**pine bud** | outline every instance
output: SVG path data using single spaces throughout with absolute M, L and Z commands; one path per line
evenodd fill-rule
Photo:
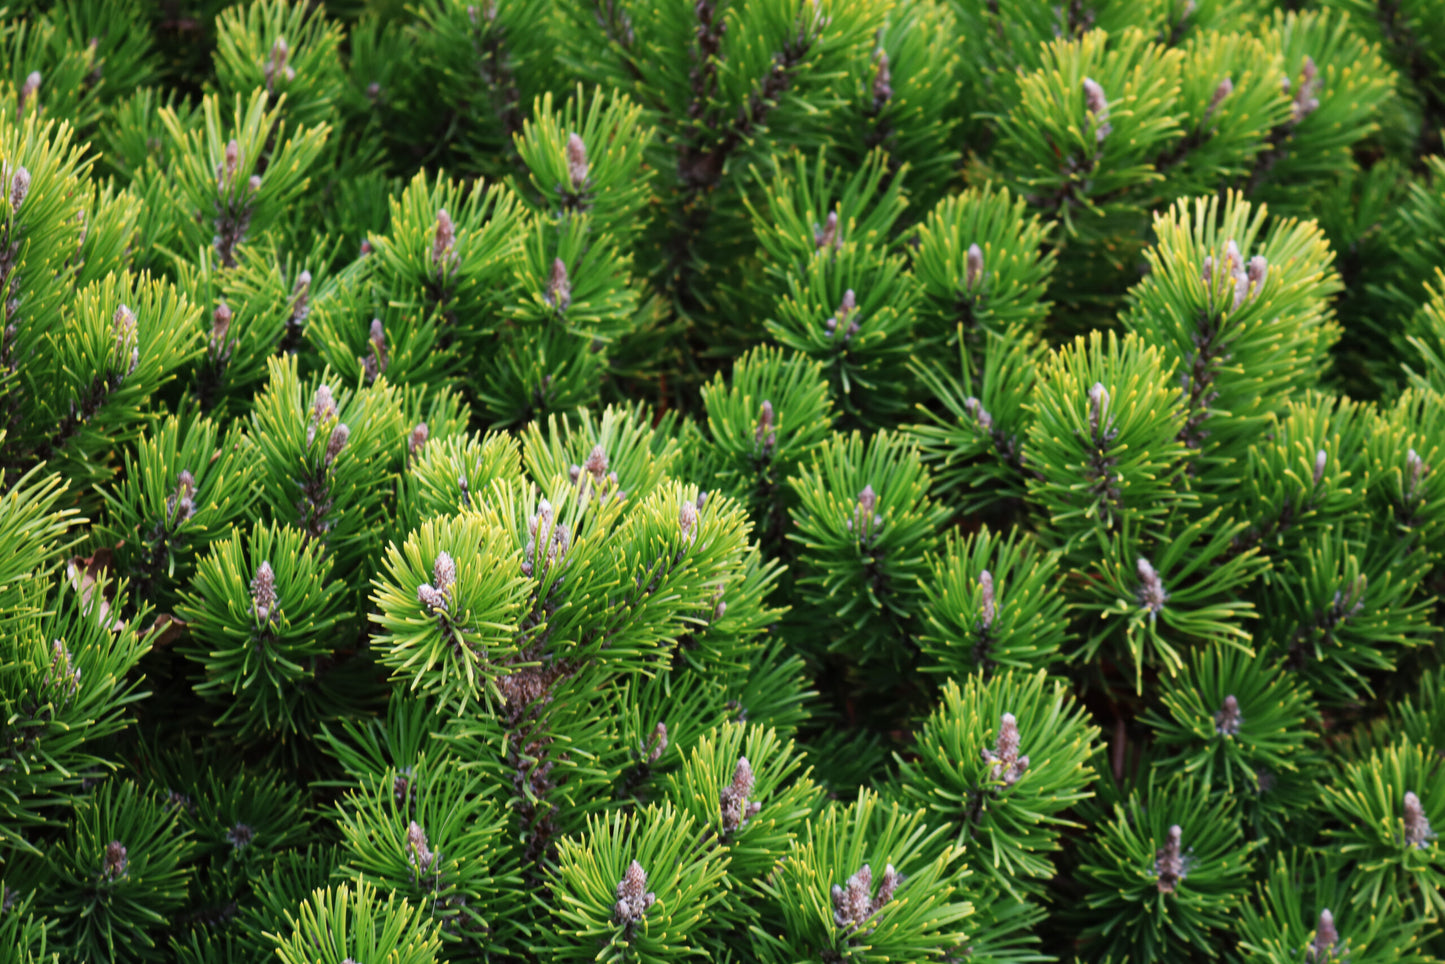
M 749 762 L 745 757 L 741 757 L 736 765 L 732 779 L 729 785 L 721 789 L 719 797 L 723 833 L 727 835 L 735 833 L 746 825 L 747 821 L 759 812 L 761 805 L 756 802 L 749 802 L 748 797 L 755 787 L 755 777 Z
M 329 439 L 323 463 L 328 466 L 332 464 L 346 445 L 349 439 L 350 429 L 345 423 L 339 423 L 333 430 Z
M 1234 695 L 1229 695 L 1224 698 L 1222 709 L 1215 714 L 1216 732 L 1226 736 L 1234 736 L 1238 734 L 1242 720 L 1237 699 Z
M 274 90 L 274 83 L 278 76 L 289 82 L 295 78 L 295 70 L 288 65 L 289 53 L 289 48 L 284 38 L 278 37 L 273 45 L 269 60 L 264 71 L 264 85 L 268 91 Z
M 456 568 L 453 558 L 445 551 L 440 551 L 435 561 L 433 581 L 437 591 L 448 595 L 456 580 Z
M 1269 265 L 1267 258 L 1262 255 L 1256 255 L 1249 260 L 1246 274 L 1254 294 L 1263 288 L 1268 275 Z
M 825 248 L 837 248 L 841 246 L 841 240 L 839 236 L 839 225 L 837 211 L 830 211 L 826 218 L 824 224 L 820 229 L 815 223 L 814 230 L 815 250 L 821 250 Z
M 368 383 L 373 383 L 378 376 L 385 373 L 389 361 L 384 330 L 381 320 L 378 318 L 371 321 L 369 332 L 370 355 L 363 361 L 363 367 Z
M 875 911 L 892 900 L 903 879 L 892 864 L 885 865 L 885 871 L 874 904 Z
M 657 762 L 668 747 L 667 726 L 660 721 L 654 728 L 647 745 L 646 759 L 649 764 Z
M 1105 419 L 1110 399 L 1109 391 L 1101 384 L 1096 382 L 1089 390 L 1088 395 L 1090 406 L 1090 425 L 1093 436 L 1097 439 L 1102 426 L 1106 424 Z
M 258 568 L 250 586 L 253 614 L 259 626 L 265 626 L 271 622 L 278 601 L 275 589 L 275 576 L 269 562 L 263 561 Z
M 873 910 L 871 897 L 872 877 L 870 865 L 865 865 L 847 879 L 846 887 L 833 886 L 832 891 L 835 924 L 841 928 L 852 929 L 859 927 L 871 916 Z
M 1109 105 L 1102 87 L 1093 79 L 1086 77 L 1083 81 L 1087 110 L 1091 114 L 1096 125 L 1095 134 L 1096 143 L 1102 143 L 1113 128 L 1108 122 L 1109 114 Z
M 1406 462 L 1406 483 L 1405 494 L 1407 501 L 1413 502 L 1417 498 L 1420 484 L 1424 477 L 1430 472 L 1430 468 L 1412 447 L 1407 451 Z
M 192 474 L 187 470 L 183 470 L 178 474 L 176 490 L 168 499 L 167 508 L 167 521 L 169 525 L 177 525 L 190 519 L 194 513 L 194 501 L 195 483 Z
M 991 431 L 993 424 L 992 415 L 984 409 L 979 399 L 970 396 L 963 401 L 964 408 L 975 420 L 984 431 Z
M 1215 90 L 1204 116 L 1205 120 L 1209 118 L 1226 98 L 1233 94 L 1234 86 L 1231 78 L 1227 76 L 1220 81 Z
M 1326 909 L 1321 911 L 1315 936 L 1309 957 L 1309 964 L 1326 964 L 1335 960 L 1334 949 L 1339 940 L 1339 936 L 1335 926 L 1331 910 Z
M 1317 487 L 1322 483 L 1326 469 L 1328 456 L 1324 450 L 1319 450 L 1316 454 L 1314 462 L 1313 479 L 1313 483 Z
M 1137 571 L 1140 581 L 1138 592 L 1138 599 L 1142 607 L 1150 611 L 1152 620 L 1161 612 L 1169 596 L 1152 564 L 1145 558 L 1139 557 L 1137 561 Z
M 587 180 L 589 167 L 585 144 L 580 136 L 575 133 L 571 133 L 566 144 L 566 157 L 569 175 L 574 192 L 580 192 L 585 188 Z
M 681 504 L 678 517 L 679 527 L 683 540 L 689 544 L 694 543 L 696 536 L 695 530 L 698 519 L 698 512 L 696 504 L 693 500 L 684 498 Z
M 133 311 L 127 306 L 122 304 L 116 310 L 113 316 L 113 328 L 116 352 L 121 358 L 125 358 L 135 346 L 133 345 L 137 332 L 137 320 Z
M 859 493 L 852 518 L 847 523 L 848 528 L 860 538 L 866 540 L 871 538 L 876 517 L 876 508 L 877 496 L 870 483 Z
M 982 250 L 976 242 L 969 246 L 966 256 L 965 273 L 965 290 L 971 292 L 977 283 L 981 280 L 984 269 L 984 259 Z
M 1406 792 L 1404 796 L 1403 817 L 1405 846 L 1423 849 L 1435 835 L 1431 828 L 1418 796 L 1413 792 Z
M 217 167 L 217 176 L 218 186 L 222 194 L 226 193 L 234 181 L 240 165 L 240 154 L 238 142 L 234 138 L 228 142 L 224 152 L 223 164 Z
M 46 686 L 55 688 L 63 694 L 63 698 L 68 699 L 78 691 L 82 671 L 73 664 L 73 657 L 62 639 L 55 639 L 52 644 L 52 658 L 45 680 Z
M 415 869 L 417 876 L 428 874 L 440 858 L 440 854 L 430 850 L 427 839 L 422 827 L 416 821 L 410 821 L 406 835 L 406 846 L 408 853 L 408 860 Z
M 212 326 L 209 338 L 209 347 L 212 355 L 221 355 L 225 349 L 229 331 L 229 327 L 233 318 L 233 312 L 225 301 L 221 301 L 213 312 Z
M 446 209 L 439 209 L 437 215 L 432 254 L 433 267 L 439 277 L 447 270 L 455 267 L 456 261 L 454 249 L 455 237 L 455 227 Z
M 446 609 L 446 597 L 433 586 L 424 583 L 418 587 L 418 600 L 431 612 Z
M 765 455 L 770 454 L 775 446 L 776 438 L 776 430 L 774 426 L 775 413 L 771 401 L 765 400 L 762 404 L 754 437 L 755 444 Z
M 614 907 L 614 919 L 616 923 L 630 926 L 640 922 L 648 909 L 656 902 L 655 894 L 646 891 L 646 873 L 637 861 L 633 860 L 617 887 L 616 892 L 618 900 Z
M 12 215 L 18 213 L 28 194 L 31 184 L 31 174 L 25 166 L 19 166 L 12 177 L 9 198 Z
M 609 461 L 603 446 L 599 444 L 592 449 L 582 467 L 593 477 L 595 482 L 601 483 L 608 473 Z
M 826 337 L 832 338 L 839 328 L 843 328 L 843 340 L 848 342 L 859 329 L 859 325 L 855 318 L 858 311 L 854 289 L 848 289 L 845 293 L 839 308 L 836 313 L 825 322 Z
M 1158 893 L 1172 893 L 1185 875 L 1184 859 L 1181 850 L 1181 829 L 1177 824 L 1169 828 L 1168 835 L 1165 846 L 1156 851 L 1155 871 Z
M 550 277 L 544 298 L 547 304 L 560 312 L 566 310 L 571 304 L 571 286 L 565 262 L 559 258 L 554 260 Z
M 409 456 L 416 457 L 421 453 L 429 438 L 429 428 L 426 422 L 420 422 L 411 431 L 408 442 Z
M 17 120 L 22 118 L 28 102 L 35 97 L 42 82 L 42 75 L 37 71 L 33 71 L 27 77 L 18 93 L 17 108 Z
M 235 850 L 244 850 L 254 839 L 254 829 L 249 825 L 242 823 L 237 823 L 225 833 L 225 837 L 232 845 Z
M 989 571 L 984 570 L 979 573 L 978 580 L 981 592 L 980 617 L 980 627 L 986 630 L 990 628 L 996 617 L 996 608 L 995 587 L 993 577 Z
M 1320 85 L 1317 68 L 1312 58 L 1306 56 L 1302 68 L 1302 81 L 1292 103 L 1292 122 L 1297 125 L 1320 106 L 1317 94 Z
M 127 848 L 119 841 L 111 841 L 106 847 L 102 861 L 101 876 L 103 880 L 115 880 L 125 875 L 128 867 Z
M 873 107 L 874 112 L 880 111 L 892 97 L 890 62 L 886 51 L 881 48 L 876 53 L 876 69 L 872 87 Z
M 308 429 L 307 440 L 308 447 L 314 443 L 318 428 L 326 424 L 338 414 L 333 393 L 329 387 L 324 383 L 319 386 L 314 394 L 312 403 L 310 425 Z
M 1003 713 L 1000 719 L 1000 725 L 994 750 L 983 749 L 982 754 L 985 760 L 991 763 L 990 775 L 992 780 L 1001 781 L 1006 786 L 1013 786 L 1023 776 L 1029 765 L 1029 757 L 1019 755 L 1021 736 L 1015 717 L 1010 713 Z

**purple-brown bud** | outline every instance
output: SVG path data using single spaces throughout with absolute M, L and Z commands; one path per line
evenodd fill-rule
M 455 227 L 451 218 L 445 209 L 438 210 L 432 252 L 433 267 L 438 276 L 455 267 L 457 260 L 454 249 L 455 241 Z
M 409 436 L 408 442 L 409 456 L 416 457 L 421 453 L 429 438 L 429 428 L 426 422 L 420 422 L 412 430 Z
M 128 866 L 127 848 L 119 841 L 111 841 L 106 847 L 102 858 L 101 877 L 105 880 L 116 880 L 126 875 Z
M 1339 939 L 1331 910 L 1323 909 L 1320 914 L 1316 931 L 1309 956 L 1309 964 L 1329 964 L 1335 960 L 1335 948 Z
M 650 907 L 655 903 L 656 895 L 646 891 L 647 875 L 638 861 L 633 860 L 618 885 L 616 891 L 618 899 L 614 907 L 614 921 L 619 924 L 630 926 L 641 921 Z
M 1140 582 L 1138 590 L 1138 600 L 1141 606 L 1150 611 L 1151 620 L 1158 617 L 1169 597 L 1158 574 L 1150 562 L 1145 557 L 1139 557 L 1136 566 Z
M 1095 143 L 1102 143 L 1113 128 L 1108 122 L 1109 114 L 1109 105 L 1102 87 L 1093 79 L 1086 77 L 1083 81 L 1087 110 L 1092 116 L 1095 127 Z
M 971 292 L 977 283 L 982 279 L 984 268 L 984 260 L 983 251 L 977 243 L 973 243 L 967 250 L 965 264 L 965 290 Z
M 449 595 L 456 581 L 456 567 L 453 558 L 445 551 L 439 552 L 434 564 L 433 582 L 436 589 L 443 594 Z
M 19 166 L 12 177 L 10 187 L 9 199 L 12 215 L 18 213 L 28 194 L 31 184 L 31 174 L 25 166 Z
M 697 536 L 695 531 L 698 518 L 698 511 L 696 503 L 692 499 L 684 498 L 681 504 L 678 518 L 680 532 L 685 543 L 692 544 Z
M 575 133 L 571 133 L 568 138 L 566 146 L 566 157 L 570 181 L 574 192 L 580 192 L 584 190 L 587 180 L 589 167 L 585 144 L 580 136 Z
M 1404 842 L 1407 847 L 1422 849 L 1435 837 L 1418 796 L 1413 792 L 1405 792 L 1403 806 Z
M 815 250 L 821 250 L 828 248 L 837 248 L 841 246 L 841 239 L 839 235 L 839 224 L 837 212 L 832 210 L 826 217 L 824 225 L 820 228 L 815 224 L 814 230 Z
M 1184 860 L 1181 848 L 1182 830 L 1177 824 L 1169 828 L 1165 845 L 1156 851 L 1155 871 L 1158 893 L 1173 893 L 1178 884 L 1185 876 Z
M 1206 122 L 1226 98 L 1233 94 L 1234 86 L 1232 79 L 1227 76 L 1220 81 L 1215 90 L 1204 116 Z
M 250 586 L 253 614 L 258 625 L 265 626 L 271 622 L 275 614 L 278 599 L 275 587 L 275 574 L 268 561 L 263 561 L 257 569 Z
M 566 265 L 562 259 L 556 258 L 553 263 L 550 277 L 544 298 L 547 304 L 560 312 L 565 310 L 571 305 L 571 285 Z
M 996 617 L 995 585 L 990 571 L 984 570 L 979 573 L 978 580 L 981 594 L 979 623 L 982 629 L 989 630 Z
M 993 424 L 993 420 L 991 415 L 977 398 L 970 396 L 963 401 L 964 408 L 974 419 L 984 431 L 991 431 Z
M 775 412 L 771 401 L 764 400 L 760 410 L 759 418 L 754 437 L 755 445 L 766 454 L 770 453 L 775 446 L 776 441 Z
M 440 861 L 440 853 L 434 853 L 430 848 L 423 828 L 416 821 L 410 821 L 406 835 L 406 847 L 408 855 L 408 861 L 415 869 L 415 873 L 418 877 L 431 873 L 434 866 Z
M 759 812 L 761 804 L 747 800 L 755 785 L 755 777 L 749 762 L 745 757 L 740 757 L 729 785 L 722 788 L 719 795 L 722 827 L 724 834 L 731 835 L 744 827 L 749 819 Z
M 74 665 L 72 655 L 62 639 L 53 640 L 51 662 L 45 678 L 45 684 L 47 688 L 53 687 L 61 693 L 64 699 L 68 699 L 78 691 L 82 670 Z
M 995 781 L 1000 781 L 1006 786 L 1013 786 L 1023 776 L 1029 765 L 1029 757 L 1020 755 L 1021 736 L 1015 717 L 1010 713 L 1003 713 L 1000 719 L 1000 725 L 994 750 L 982 749 L 982 755 L 985 761 L 991 764 L 990 771 L 990 778 Z
M 1234 695 L 1229 695 L 1224 698 L 1222 709 L 1215 713 L 1216 731 L 1222 735 L 1233 737 L 1238 734 L 1242 720 L 1237 699 Z

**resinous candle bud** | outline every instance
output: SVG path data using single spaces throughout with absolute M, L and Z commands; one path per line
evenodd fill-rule
M 892 900 L 903 880 L 902 875 L 890 864 L 886 866 L 876 897 L 872 897 L 872 868 L 866 864 L 847 880 L 846 886 L 833 885 L 832 894 L 835 925 L 847 931 L 854 931 L 861 927 L 885 905 Z
M 1088 390 L 1088 395 L 1090 407 L 1089 412 L 1090 426 L 1093 434 L 1097 436 L 1104 421 L 1110 399 L 1108 391 L 1102 384 L 1097 382 Z
M 1091 78 L 1086 77 L 1083 81 L 1083 85 L 1087 110 L 1092 115 L 1095 126 L 1095 143 L 1102 143 L 1112 130 L 1112 126 L 1108 123 L 1109 113 L 1109 105 L 1102 86 Z
M 1000 725 L 994 750 L 983 749 L 982 754 L 985 760 L 991 764 L 990 771 L 991 779 L 1002 782 L 1006 786 L 1014 786 L 1028 769 L 1030 759 L 1026 756 L 1020 756 L 1021 736 L 1016 719 L 1012 713 L 1003 713 L 1000 719 Z
M 339 423 L 333 430 L 329 439 L 325 455 L 325 464 L 329 466 L 334 462 L 349 440 L 350 428 L 344 423 Z
M 289 53 L 289 47 L 284 38 L 278 37 L 274 43 L 271 51 L 270 58 L 264 70 L 264 84 L 268 91 L 273 90 L 275 81 L 279 77 L 289 82 L 295 79 L 295 70 L 288 65 Z
M 1407 452 L 1406 461 L 1406 498 L 1412 501 L 1417 497 L 1420 484 L 1424 477 L 1431 470 L 1428 466 L 1414 449 L 1410 448 Z
M 646 759 L 649 764 L 657 762 L 668 747 L 668 734 L 666 724 L 660 721 L 655 727 L 648 741 L 646 755 Z
M 1320 107 L 1317 95 L 1320 85 L 1317 68 L 1312 58 L 1307 56 L 1302 66 L 1302 81 L 1291 104 L 1293 124 L 1298 124 Z
M 1317 487 L 1322 483 L 1327 465 L 1328 458 L 1327 453 L 1323 450 L 1318 450 L 1315 456 L 1313 472 L 1313 483 Z
M 1312 948 L 1310 964 L 1326 964 L 1335 960 L 1334 949 L 1340 939 L 1330 910 L 1326 909 L 1321 911 Z
M 31 174 L 25 166 L 19 166 L 12 177 L 10 186 L 9 201 L 12 215 L 18 213 L 28 194 L 31 184 Z
M 573 190 L 580 193 L 585 187 L 588 175 L 589 167 L 585 144 L 580 136 L 575 133 L 571 133 L 568 138 L 566 146 L 566 157 L 569 176 Z
M 820 250 L 827 248 L 836 248 L 840 246 L 838 216 L 835 210 L 827 215 L 824 225 L 820 228 L 815 225 L 814 230 L 815 249 Z
M 419 455 L 425 446 L 429 438 L 429 426 L 424 422 L 419 422 L 412 430 L 409 436 L 408 443 L 409 456 L 415 457 Z
M 1229 736 L 1234 736 L 1238 734 L 1242 720 L 1237 699 L 1234 695 L 1227 695 L 1224 700 L 1222 707 L 1215 715 L 1216 731 L 1222 735 Z
M 616 888 L 617 902 L 614 906 L 614 921 L 620 924 L 631 925 L 641 921 L 647 911 L 656 901 L 656 894 L 646 891 L 647 877 L 646 873 L 638 861 L 633 860 Z
M 445 551 L 439 552 L 434 564 L 433 582 L 436 589 L 443 594 L 449 594 L 452 587 L 456 581 L 456 567 L 453 558 Z
M 690 544 L 694 542 L 696 537 L 695 531 L 698 518 L 698 511 L 696 502 L 691 499 L 683 498 L 679 512 L 679 527 L 683 540 Z
M 1226 75 L 1217 85 L 1204 116 L 1206 120 L 1215 112 L 1225 99 L 1233 93 L 1234 87 L 1232 79 Z
M 871 537 L 876 515 L 877 494 L 869 483 L 858 495 L 852 518 L 848 520 L 847 527 L 859 537 L 865 540 Z
M 221 301 L 213 312 L 211 332 L 209 338 L 209 344 L 213 353 L 220 353 L 224 349 L 227 339 L 230 325 L 233 318 L 233 312 L 225 301 Z
M 892 97 L 890 62 L 886 51 L 881 48 L 876 53 L 876 69 L 872 89 L 874 112 L 880 110 Z
M 744 827 L 749 819 L 759 812 L 761 805 L 748 799 L 755 786 L 755 777 L 749 761 L 744 757 L 740 757 L 736 765 L 733 776 L 729 785 L 722 788 L 719 795 L 722 827 L 725 834 L 732 834 Z
M 769 452 L 773 449 L 776 439 L 776 430 L 774 425 L 775 413 L 771 401 L 765 400 L 762 404 L 754 438 L 755 444 L 765 452 Z
M 111 841 L 106 847 L 102 860 L 101 875 L 104 880 L 115 880 L 125 875 L 128 867 L 127 847 L 119 841 Z
M 68 698 L 78 690 L 82 671 L 73 664 L 73 657 L 62 639 L 55 639 L 52 645 L 52 658 L 46 678 L 46 682 L 60 690 Z
M 274 571 L 268 561 L 263 561 L 257 569 L 250 586 L 253 614 L 259 625 L 265 625 L 272 621 L 277 602 Z
M 386 372 L 389 362 L 384 329 L 380 319 L 373 319 L 370 325 L 369 334 L 369 355 L 363 362 L 363 367 L 368 383 L 374 383 L 377 377 Z
M 598 444 L 590 452 L 582 467 L 592 476 L 595 482 L 600 483 L 607 476 L 609 464 L 608 457 L 602 445 Z
M 1184 863 L 1181 846 L 1182 830 L 1177 824 L 1169 828 L 1165 845 L 1156 851 L 1155 872 L 1157 879 L 1157 888 L 1160 893 L 1173 893 L 1185 875 Z
M 194 515 L 194 500 L 195 484 L 192 472 L 183 469 L 178 475 L 176 490 L 168 499 L 167 510 L 167 520 L 173 525 L 189 520 Z
M 993 577 L 989 571 L 983 569 L 978 576 L 981 597 L 980 602 L 980 626 L 984 629 L 990 628 L 996 617 L 996 608 L 995 587 Z
M 435 863 L 439 862 L 440 854 L 432 851 L 429 847 L 426 835 L 422 827 L 416 821 L 410 821 L 406 835 L 406 842 L 409 862 L 415 867 L 418 874 L 430 873 Z
M 432 252 L 432 257 L 434 269 L 438 275 L 455 266 L 454 248 L 455 240 L 455 227 L 451 218 L 445 209 L 438 209 Z
M 1145 557 L 1139 557 L 1136 566 L 1140 584 L 1138 591 L 1138 599 L 1142 607 L 1150 611 L 1152 620 L 1160 613 L 1168 599 L 1168 594 L 1163 587 L 1161 579 L 1150 562 Z
M 317 389 L 314 395 L 311 410 L 310 424 L 308 428 L 307 441 L 308 447 L 314 443 L 318 429 L 338 415 L 333 393 L 330 388 L 323 383 Z
M 562 259 L 556 258 L 553 263 L 551 272 L 544 298 L 547 304 L 559 311 L 564 311 L 570 306 L 572 294 L 571 286 L 566 265 Z
M 852 336 L 858 332 L 859 326 L 856 317 L 858 311 L 854 289 L 847 289 L 844 294 L 839 308 L 836 313 L 825 322 L 825 337 L 832 338 L 842 327 L 844 343 L 850 340 Z
M 223 193 L 228 190 L 233 182 L 238 170 L 240 162 L 240 154 L 238 142 L 233 138 L 226 146 L 222 165 L 218 166 L 217 174 L 218 186 Z
M 974 289 L 975 285 L 981 280 L 984 268 L 984 259 L 982 250 L 977 243 L 972 243 L 966 253 L 965 289 L 970 292 Z
M 1418 796 L 1413 792 L 1405 792 L 1403 803 L 1404 840 L 1406 847 L 1423 848 L 1435 837 Z
M 31 71 L 18 93 L 17 108 L 17 120 L 23 116 L 27 103 L 35 97 L 42 82 L 42 75 L 37 71 Z
M 964 400 L 964 408 L 976 421 L 983 430 L 988 431 L 992 428 L 993 420 L 991 415 L 977 398 L 970 396 Z

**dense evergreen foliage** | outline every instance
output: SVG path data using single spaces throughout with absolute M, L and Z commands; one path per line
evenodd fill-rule
M 0 961 L 363 964 L 626 962 L 1426 962 L 1445 953 L 1445 163 L 1445 1 L 1431 0 L 451 0 L 13 0 L 0 22 L 0 621 Z

